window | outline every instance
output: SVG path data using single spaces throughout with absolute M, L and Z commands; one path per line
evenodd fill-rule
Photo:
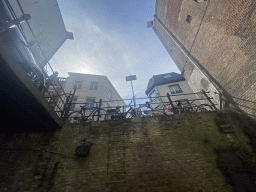
M 208 1 L 206 0 L 193 0 L 198 3 Z
M 189 23 L 191 23 L 192 17 L 191 15 L 187 15 L 187 17 L 186 21 Z
M 78 96 L 74 96 L 73 101 L 72 99 L 72 103 L 76 103 L 76 102 L 78 98 Z M 70 111 L 74 111 L 75 105 L 77 104 L 71 104 Z
M 76 89 L 81 89 L 83 81 L 75 81 L 75 83 L 73 87 L 73 89 L 78 88 Z
M 154 89 L 149 95 L 149 96 L 151 100 L 151 102 L 152 102 L 158 98 L 153 98 L 158 96 L 157 95 Z
M 86 103 L 85 108 L 87 108 L 87 111 L 93 111 L 93 107 L 95 106 L 95 98 L 87 98 L 86 102 L 87 104 Z
M 54 87 L 53 86 L 49 86 L 48 90 L 49 89 L 50 90 L 54 90 Z
M 89 90 L 97 90 L 98 82 L 91 82 Z
M 117 100 L 116 102 L 116 106 L 119 106 L 119 102 Z
M 172 77 L 170 74 L 169 75 L 165 75 L 164 78 L 168 78 Z
M 182 91 L 179 85 L 177 84 L 175 85 L 169 86 L 171 93 L 174 94 L 182 92 Z

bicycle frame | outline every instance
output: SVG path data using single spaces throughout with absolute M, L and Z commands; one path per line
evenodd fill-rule
M 75 111 L 69 114 L 69 116 L 70 118 L 72 114 L 80 114 L 81 117 L 80 118 L 81 121 L 87 121 L 91 116 L 94 119 L 95 116 L 98 116 L 97 120 L 98 122 L 102 112 L 106 112 L 107 111 L 102 108 L 101 107 L 102 99 L 100 99 L 99 104 L 99 108 L 97 104 L 96 103 L 96 107 L 93 107 L 93 109 L 89 115 L 87 117 L 86 114 L 86 110 L 88 110 L 91 108 L 87 108 L 85 107 L 87 103 L 83 106 L 79 106 L 82 108 L 78 111 Z M 78 119 L 78 117 L 74 117 L 73 117 L 76 121 L 76 118 Z M 96 115 L 94 114 L 99 113 Z
M 127 115 L 127 114 L 131 113 L 132 117 L 136 117 L 137 114 L 135 110 L 131 105 L 132 101 L 131 102 L 129 105 L 130 107 L 128 111 L 126 112 L 121 113 L 120 108 L 116 108 L 115 112 L 112 113 L 111 118 L 112 120 L 117 119 L 122 119 L 126 117 Z

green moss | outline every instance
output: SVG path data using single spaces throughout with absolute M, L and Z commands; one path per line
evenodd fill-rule
M 52 173 L 49 179 L 49 185 L 47 191 L 47 192 L 51 190 L 54 185 L 54 181 L 56 174 L 58 170 L 58 168 L 59 162 L 56 162 L 53 169 Z
M 228 114 L 224 111 L 218 111 L 217 113 L 216 111 L 215 122 L 218 127 L 221 125 L 228 124 Z
M 226 177 L 226 181 L 231 184 L 232 184 L 230 178 L 237 172 L 243 171 L 255 177 L 256 175 L 256 155 L 247 149 L 241 146 L 232 146 L 228 147 L 217 147 L 213 150 L 216 152 L 217 156 L 216 160 L 217 164 L 217 166 Z M 233 164 L 230 164 L 223 159 L 220 155 L 220 154 L 224 153 L 228 153 L 226 152 L 230 152 L 237 155 L 237 157 L 241 160 L 243 167 L 241 171 L 240 168 L 235 167 Z

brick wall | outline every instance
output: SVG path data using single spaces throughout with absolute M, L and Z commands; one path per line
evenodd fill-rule
M 192 56 L 198 63 L 202 72 L 213 86 L 222 92 L 230 94 L 231 96 L 241 98 L 252 101 L 256 100 L 255 91 L 256 72 L 255 65 L 255 34 L 256 28 L 255 26 L 256 2 L 248 0 L 224 0 L 206 1 L 202 3 L 198 3 L 190 0 L 176 0 L 162 1 L 158 0 L 156 4 L 156 9 L 155 14 L 164 25 L 184 47 L 188 54 Z M 181 71 L 185 68 L 185 76 L 194 91 L 203 86 L 200 81 L 190 80 L 194 74 L 202 76 L 199 72 L 194 70 L 194 66 L 184 54 L 177 53 L 173 55 L 168 51 L 176 64 Z M 154 29 L 162 42 L 169 48 L 173 43 L 159 25 L 155 21 Z M 252 114 L 252 110 L 242 106 L 242 109 Z M 192 18 L 190 23 L 186 21 L 189 14 Z M 248 102 L 247 107 L 253 107 Z M 240 104 L 246 105 L 236 100 Z
M 231 186 L 226 183 L 224 177 L 216 164 L 216 155 L 213 149 L 218 146 L 227 147 L 232 145 L 224 133 L 220 132 L 215 120 L 217 116 L 216 112 L 201 113 L 151 117 L 120 121 L 106 121 L 99 124 L 96 122 L 84 124 L 67 124 L 61 129 L 53 133 L 17 134 L 11 137 L 1 135 L 1 175 L 2 179 L 0 189 L 12 191 L 16 190 L 21 191 L 138 191 L 206 191 L 232 191 Z M 78 144 L 85 139 L 93 143 L 89 156 L 85 158 L 75 157 L 74 152 Z M 229 117 L 229 121 L 235 131 L 233 137 L 238 145 L 247 146 L 248 139 L 244 136 L 235 120 Z

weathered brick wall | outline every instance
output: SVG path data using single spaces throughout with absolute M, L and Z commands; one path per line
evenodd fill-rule
M 232 191 L 230 185 L 226 184 L 225 179 L 221 172 L 217 167 L 215 154 L 213 149 L 218 146 L 227 147 L 232 145 L 224 133 L 220 132 L 216 122 L 216 112 L 205 112 L 207 113 L 184 114 L 164 117 L 162 116 L 142 118 L 136 118 L 132 120 L 118 121 L 109 121 L 101 122 L 98 127 L 96 123 L 66 124 L 63 128 L 53 133 L 44 133 L 22 134 L 14 136 L 8 140 L 2 136 L 1 141 L 1 148 L 15 148 L 16 150 L 1 150 L 1 174 L 2 178 L 0 190 L 17 191 L 131 191 L 205 191 Z M 85 158 L 75 157 L 74 152 L 78 144 L 85 139 L 93 143 L 89 156 Z M 237 123 L 231 119 L 227 120 L 235 131 L 233 136 L 237 145 L 247 146 L 248 139 L 244 135 Z
M 156 4 L 156 15 L 168 29 L 194 58 L 201 64 L 210 75 L 218 87 L 226 91 L 234 97 L 236 97 L 252 101 L 256 100 L 255 91 L 256 73 L 255 64 L 255 34 L 256 28 L 255 26 L 256 2 L 248 0 L 224 0 L 206 1 L 202 3 L 198 3 L 190 0 L 169 0 L 163 5 L 158 7 L 160 0 Z M 184 61 L 185 56 L 180 54 L 170 54 L 174 60 L 179 69 L 185 68 L 185 76 L 192 88 L 196 90 L 204 84 L 199 83 L 193 83 L 189 81 L 193 74 L 195 74 L 193 65 L 188 60 Z M 170 39 L 160 28 L 155 21 L 156 25 L 154 30 L 158 32 L 158 36 L 162 37 L 161 41 L 166 43 L 165 47 L 174 44 L 169 43 Z M 253 104 L 237 101 L 239 104 L 254 108 Z M 253 115 L 253 110 L 241 106 L 242 109 Z M 190 24 L 186 20 L 189 14 L 192 18 Z M 162 13 L 166 10 L 166 14 Z M 195 82 L 195 78 L 191 80 Z

